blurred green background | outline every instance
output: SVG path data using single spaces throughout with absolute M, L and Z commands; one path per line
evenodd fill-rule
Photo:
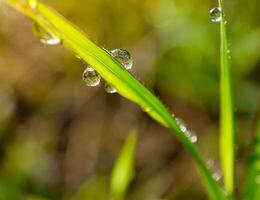
M 138 141 L 135 165 L 136 173 L 128 192 L 127 200 L 153 200 L 166 199 L 171 200 L 208 199 L 191 158 L 177 139 L 170 132 L 153 121 L 136 105 L 116 94 L 112 95 L 105 92 L 102 84 L 95 88 L 86 87 L 81 78 L 84 66 L 72 53 L 59 46 L 43 46 L 33 34 L 30 20 L 0 2 L 0 200 L 45 200 L 49 199 L 108 200 L 109 179 L 113 165 L 125 139 L 131 129 L 136 129 L 138 133 Z M 69 20 L 84 30 L 89 37 L 108 50 L 119 48 L 127 49 L 134 57 L 134 66 L 131 72 L 163 101 L 173 113 L 184 120 L 190 129 L 196 132 L 198 139 L 197 145 L 216 176 L 221 176 L 219 164 L 218 149 L 219 114 L 219 25 L 210 21 L 209 10 L 217 5 L 217 0 L 198 0 L 194 1 L 182 0 L 61 0 L 48 0 L 44 1 L 56 9 Z M 260 98 L 260 2 L 256 0 L 225 0 L 232 63 L 237 127 L 237 161 L 236 188 L 239 194 L 244 181 L 254 125 L 254 118 Z

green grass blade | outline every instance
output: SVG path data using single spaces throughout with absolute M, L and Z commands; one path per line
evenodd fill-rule
M 231 68 L 230 64 L 228 44 L 226 30 L 226 23 L 222 0 L 219 0 L 219 6 L 222 11 L 222 19 L 220 23 L 220 30 L 221 42 L 220 57 L 221 55 L 220 62 L 220 93 L 221 97 L 220 98 L 220 156 L 222 164 L 223 176 L 226 189 L 229 195 L 232 196 L 233 194 L 234 185 L 235 155 L 235 138 L 234 115 L 232 95 L 231 76 Z
M 259 110 L 258 116 L 256 121 L 255 138 L 252 147 L 252 151 L 251 156 L 249 161 L 249 165 L 245 187 L 244 196 L 244 200 L 259 200 L 260 198 L 260 107 Z
M 127 71 L 123 67 L 120 63 L 116 60 L 105 50 L 99 47 L 85 36 L 86 35 L 56 12 L 42 3 L 38 2 L 37 6 L 33 9 L 28 5 L 28 1 L 24 0 L 4 0 L 10 5 L 29 17 L 53 35 L 62 38 L 62 44 L 68 49 L 78 55 L 97 71 L 106 81 L 114 86 L 120 94 L 134 102 L 144 109 L 152 118 L 166 127 L 170 128 L 173 134 L 175 132 L 186 148 L 191 154 L 196 163 L 208 191 L 212 199 L 224 199 L 223 192 L 217 182 L 213 178 L 196 148 L 185 134 L 165 107 L 158 99 Z M 30 0 L 30 2 L 36 0 Z
M 111 178 L 111 199 L 114 200 L 123 200 L 125 196 L 129 183 L 130 183 L 134 176 L 134 162 L 135 154 L 136 150 L 137 136 L 135 132 L 132 132 L 128 137 L 122 149 L 114 166 Z

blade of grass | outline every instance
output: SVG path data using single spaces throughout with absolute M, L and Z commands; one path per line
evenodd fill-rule
M 123 200 L 124 198 L 129 184 L 132 180 L 134 176 L 134 162 L 135 154 L 136 150 L 137 136 L 135 132 L 132 132 L 128 137 L 122 149 L 114 166 L 112 174 L 111 179 L 110 187 L 111 197 L 112 200 Z
M 191 154 L 199 170 L 203 181 L 212 199 L 225 199 L 223 192 L 218 183 L 213 179 L 211 174 L 200 155 L 196 147 L 192 143 L 182 130 L 181 128 L 171 115 L 159 100 L 137 80 L 132 75 L 126 71 L 120 63 L 116 60 L 105 50 L 99 47 L 85 36 L 82 32 L 52 9 L 40 2 L 38 2 L 36 7 L 33 9 L 28 5 L 28 1 L 24 0 L 4 0 L 10 5 L 29 17 L 50 33 L 62 39 L 63 46 L 78 55 L 97 71 L 106 81 L 114 86 L 121 95 L 131 100 L 140 106 L 155 120 L 165 126 L 171 129 L 172 133 L 176 133 L 179 138 L 183 143 L 186 148 Z
M 244 197 L 243 199 L 246 200 L 259 200 L 260 198 L 260 105 L 259 107 L 258 116 L 257 116 L 255 132 L 255 138 L 253 142 L 251 156 L 249 161 L 249 165 L 248 169 L 247 178 L 245 186 Z
M 220 101 L 220 156 L 222 164 L 223 176 L 226 189 L 229 196 L 233 196 L 234 183 L 235 155 L 235 145 L 234 116 L 232 95 L 231 76 L 231 68 L 229 58 L 229 53 L 227 37 L 226 28 L 226 23 L 222 0 L 219 0 L 219 6 L 222 12 L 222 19 L 220 23 L 220 40 L 221 44 L 220 55 L 220 96 L 221 94 Z

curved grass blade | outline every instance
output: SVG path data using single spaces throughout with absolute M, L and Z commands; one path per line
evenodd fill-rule
M 212 199 L 220 200 L 225 198 L 222 190 L 218 184 L 213 178 L 196 148 L 182 130 L 162 103 L 148 90 L 144 86 L 122 67 L 122 65 L 116 60 L 105 50 L 99 47 L 93 42 L 87 38 L 83 32 L 82 32 L 52 9 L 42 3 L 37 1 L 37 5 L 33 4 L 34 8 L 30 7 L 27 0 L 4 0 L 10 5 L 29 17 L 54 36 L 61 38 L 63 46 L 70 50 L 87 62 L 92 67 L 110 84 L 114 86 L 120 94 L 134 102 L 140 106 L 154 119 L 166 127 L 171 129 L 172 133 L 176 133 L 186 148 L 191 154 L 199 170 L 203 181 Z M 29 3 L 34 2 L 36 0 L 30 0 Z
M 111 191 L 111 199 L 114 200 L 123 200 L 128 186 L 129 184 L 132 180 L 134 176 L 134 162 L 135 154 L 136 150 L 137 136 L 135 132 L 132 132 L 128 137 L 122 149 L 114 166 L 111 178 L 110 189 L 111 187 L 110 193 Z
M 251 157 L 250 157 L 246 183 L 245 186 L 244 196 L 244 200 L 259 200 L 260 198 L 260 106 L 259 109 L 258 116 L 256 121 L 255 138 L 253 142 L 252 149 Z
M 220 156 L 222 165 L 223 175 L 225 185 L 227 192 L 229 196 L 233 196 L 234 184 L 235 157 L 235 146 L 234 115 L 232 95 L 231 76 L 231 70 L 227 37 L 226 28 L 226 23 L 222 0 L 219 0 L 219 6 L 222 12 L 222 19 L 220 23 L 220 38 L 221 42 L 220 57 L 220 96 L 221 94 L 220 101 Z

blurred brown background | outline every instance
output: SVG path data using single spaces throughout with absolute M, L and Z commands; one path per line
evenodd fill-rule
M 138 106 L 116 94 L 107 94 L 103 88 L 103 84 L 95 88 L 86 87 L 81 78 L 84 68 L 81 62 L 70 52 L 59 46 L 45 46 L 32 34 L 31 21 L 9 7 L 0 2 L 0 200 L 39 199 L 84 199 L 97 200 L 105 199 L 108 192 L 109 177 L 115 160 L 129 131 L 135 128 L 138 132 L 138 145 L 136 159 L 136 176 L 129 190 L 128 199 L 141 200 L 177 199 L 181 200 L 194 199 L 207 199 L 206 195 L 192 160 L 175 136 L 148 117 Z M 48 0 L 44 1 L 56 9 L 68 19 L 85 31 L 88 36 L 106 49 L 124 48 L 131 52 L 134 59 L 134 66 L 131 72 L 159 97 L 175 115 L 183 119 L 189 127 L 197 133 L 198 139 L 197 145 L 213 171 L 219 174 L 218 141 L 219 113 L 219 27 L 217 23 L 212 23 L 209 18 L 209 9 L 217 5 L 217 1 L 207 0 L 188 1 L 182 0 L 61 0 Z M 252 137 L 253 120 L 259 100 L 260 72 L 260 24 L 259 1 L 235 0 L 225 1 L 232 60 L 238 140 L 237 161 L 238 170 L 237 179 L 237 189 L 243 184 L 249 149 Z

